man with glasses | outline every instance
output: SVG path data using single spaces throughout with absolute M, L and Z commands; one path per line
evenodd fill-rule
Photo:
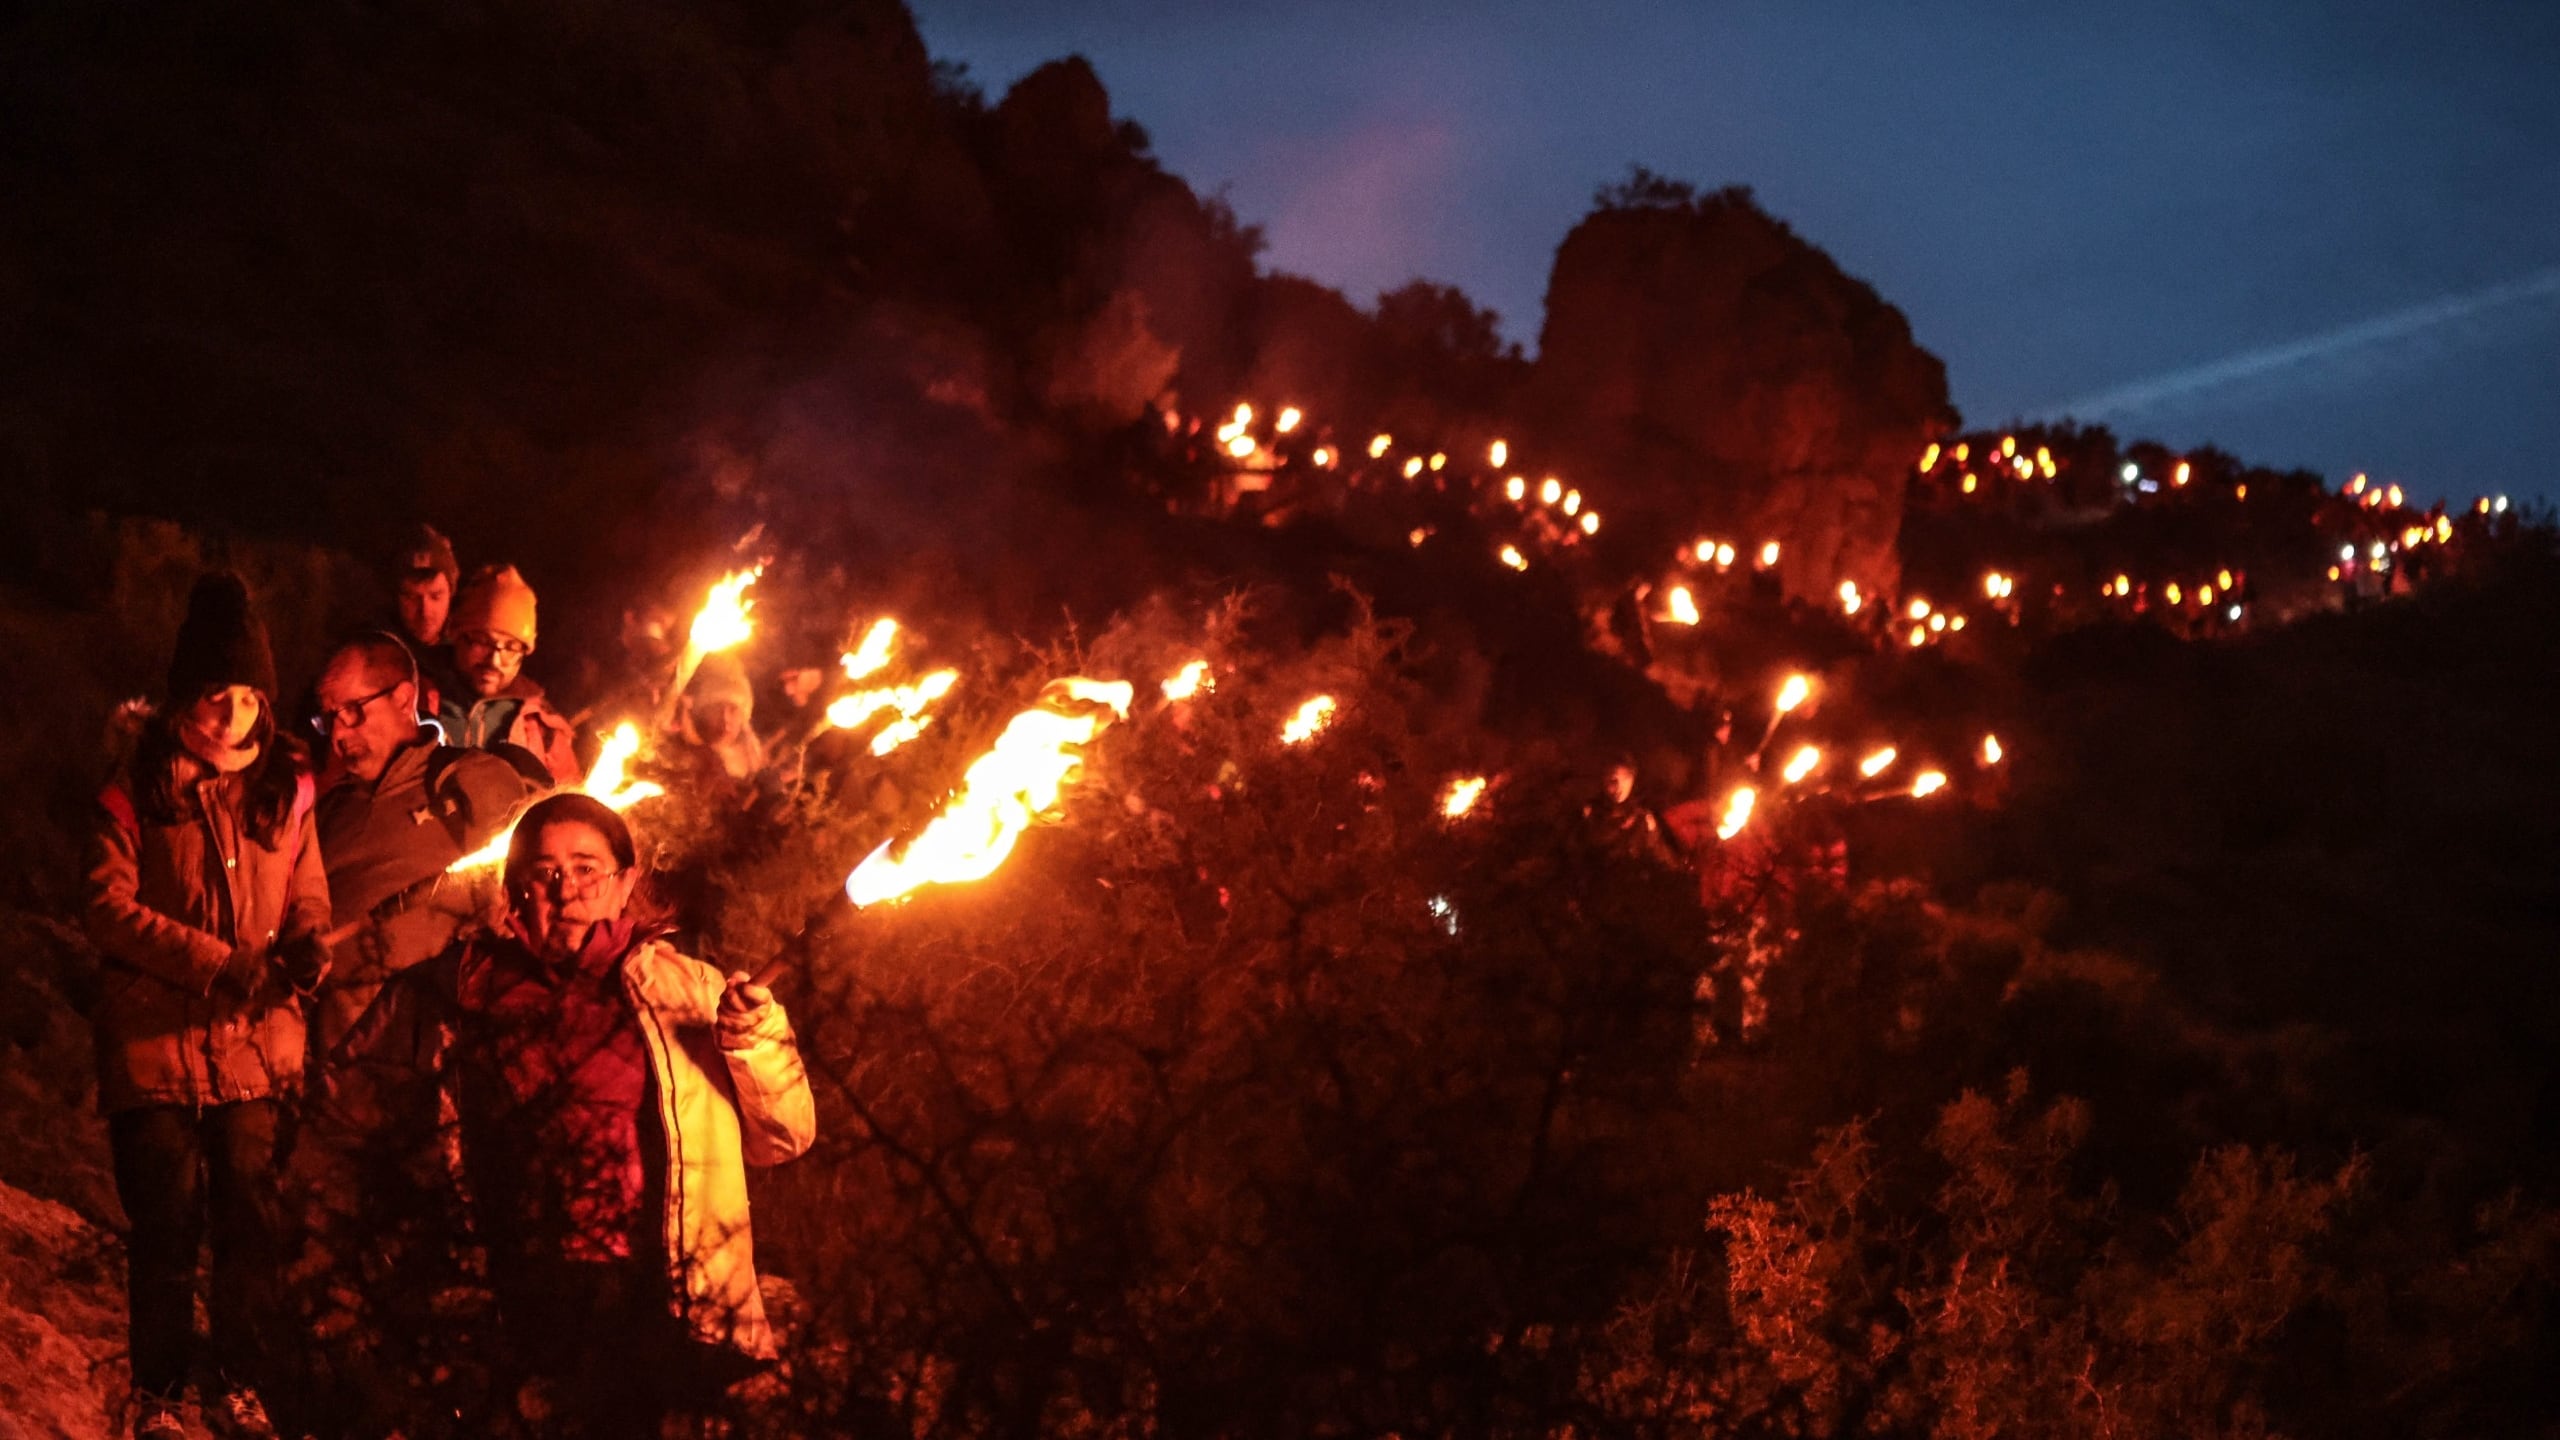
M 449 743 L 474 749 L 509 743 L 536 755 L 556 784 L 573 784 L 582 777 L 574 753 L 572 724 L 547 702 L 542 686 L 522 674 L 523 660 L 536 648 L 536 593 L 512 566 L 493 566 L 478 570 L 455 603 L 449 621 L 448 675 L 440 686 L 443 705 L 438 717 Z
M 320 711 L 314 722 L 329 753 L 328 782 L 315 807 L 320 849 L 328 880 L 339 964 L 322 991 L 317 1021 L 322 1048 L 343 1035 L 389 977 L 445 948 L 462 922 L 494 898 L 463 877 L 442 878 L 454 860 L 485 845 L 550 784 L 538 761 L 520 751 L 448 748 L 418 714 L 419 676 L 412 653 L 388 631 L 357 636 L 332 652 L 317 687 Z

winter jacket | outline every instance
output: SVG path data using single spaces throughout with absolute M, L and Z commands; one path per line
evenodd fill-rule
M 453 861 L 484 846 L 546 788 L 493 752 L 440 746 L 432 729 L 422 729 L 417 740 L 395 752 L 377 781 L 344 777 L 320 795 L 315 815 L 332 903 L 332 930 L 355 930 L 338 946 L 318 1017 L 323 1051 L 349 1029 L 390 976 L 431 957 L 449 946 L 462 924 L 494 900 L 495 871 L 444 878 Z
M 438 719 L 450 744 L 483 749 L 500 744 L 517 745 L 539 759 L 557 785 L 576 784 L 583 776 L 574 752 L 575 726 L 549 703 L 540 684 L 521 675 L 496 697 L 480 698 L 458 682 L 442 682 Z
M 305 1042 L 302 1013 L 286 982 L 273 973 L 247 998 L 214 985 L 235 946 L 270 951 L 289 940 L 325 932 L 329 903 L 307 776 L 273 847 L 243 830 L 246 783 L 237 776 L 206 776 L 185 791 L 178 822 L 158 825 L 141 817 L 126 781 L 110 784 L 100 796 L 86 863 L 86 927 L 106 960 L 103 993 L 94 1013 L 103 1112 L 152 1104 L 213 1105 L 290 1092 L 302 1074 Z
M 778 1164 L 807 1151 L 816 1131 L 811 1091 L 787 1016 L 778 1003 L 763 1010 L 755 1030 L 725 1045 L 714 1024 L 726 981 L 719 970 L 652 938 L 637 942 L 620 964 L 620 988 L 645 1045 L 663 1152 L 649 1192 L 663 1197 L 659 1227 L 672 1307 L 699 1341 L 768 1359 L 776 1350 L 754 1267 L 745 1167 Z M 332 1062 L 353 1106 L 401 1088 L 398 1076 L 431 1081 L 432 1101 L 402 1107 L 428 1123 L 442 1107 L 455 1110 L 460 1185 L 469 1192 L 474 1164 L 494 1161 L 471 1153 L 474 1134 L 507 1128 L 469 1110 L 490 1102 L 488 1090 L 455 1084 L 460 1066 L 452 1048 L 470 1031 L 472 998 L 492 992 L 485 973 L 512 938 L 475 934 L 386 987 Z

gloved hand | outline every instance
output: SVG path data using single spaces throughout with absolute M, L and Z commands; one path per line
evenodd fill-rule
M 266 979 L 272 963 L 270 953 L 262 947 L 235 944 L 209 987 L 211 991 L 243 998 L 253 995 Z
M 284 941 L 276 953 L 276 964 L 286 979 L 298 993 L 308 994 L 316 990 L 330 970 L 330 953 L 324 940 L 317 934 L 305 933 Z
M 716 1030 L 718 1044 L 725 1050 L 743 1049 L 785 1033 L 788 1024 L 768 987 L 754 983 L 746 971 L 732 972 L 718 1008 Z

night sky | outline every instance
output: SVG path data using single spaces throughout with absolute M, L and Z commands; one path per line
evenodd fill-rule
M 1705 186 L 1739 183 L 1908 313 L 1919 339 L 1942 356 L 1970 423 L 2075 412 L 2176 444 L 2216 443 L 2260 463 L 2376 473 L 2427 495 L 2496 491 L 2560 501 L 2560 3 L 2453 0 L 2430 4 L 2068 4 L 1374 3 L 1185 6 L 1154 0 L 915 0 L 918 20 L 936 58 L 963 61 L 992 97 L 1040 61 L 1082 52 L 1171 168 L 1268 230 L 1268 264 L 1338 285 L 1358 303 L 1415 276 L 1460 284 L 1534 351 L 1548 260 L 1597 187 L 1636 163 Z

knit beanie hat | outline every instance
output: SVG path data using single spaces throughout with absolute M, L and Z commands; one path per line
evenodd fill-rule
M 454 604 L 447 626 L 448 635 L 461 635 L 478 629 L 513 638 L 532 648 L 536 641 L 536 594 L 512 565 L 485 566 L 475 573 Z
M 735 656 L 725 652 L 716 652 L 704 658 L 689 685 L 688 694 L 695 710 L 701 711 L 723 702 L 737 705 L 746 718 L 751 719 L 753 711 L 753 690 L 743 667 Z
M 450 540 L 431 525 L 419 524 L 406 541 L 401 552 L 401 570 L 404 578 L 424 580 L 430 575 L 442 574 L 450 584 L 458 585 L 460 579 L 457 560 Z
M 210 690 L 244 684 L 271 698 L 276 694 L 275 671 L 267 632 L 253 611 L 246 585 L 235 573 L 211 572 L 199 578 L 190 593 L 186 615 L 181 625 L 167 675 L 167 697 L 173 706 L 186 706 Z

